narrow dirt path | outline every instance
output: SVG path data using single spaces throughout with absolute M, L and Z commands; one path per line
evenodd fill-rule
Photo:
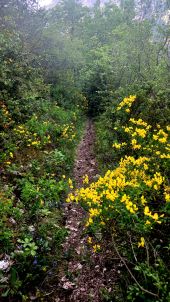
M 67 259 L 64 272 L 61 273 L 59 286 L 61 289 L 61 294 L 59 300 L 56 302 L 95 302 L 104 301 L 101 298 L 101 289 L 108 288 L 113 285 L 113 276 L 115 273 L 111 270 L 106 268 L 106 260 L 109 256 L 109 250 L 105 250 L 104 255 L 100 254 L 94 253 L 87 243 L 88 234 L 85 231 L 85 219 L 87 214 L 79 204 L 71 203 L 65 206 L 66 227 L 69 233 L 63 247 L 64 253 Z M 78 147 L 74 170 L 74 177 L 77 188 L 81 187 L 83 183 L 82 181 L 84 175 L 88 175 L 90 182 L 94 181 L 97 176 L 98 171 L 94 151 L 95 133 L 93 124 L 91 120 L 88 120 L 86 126 L 84 135 Z M 105 256 L 108 252 L 108 257 Z
M 85 133 L 82 139 L 78 148 L 77 153 L 75 164 L 74 173 L 74 178 L 76 182 L 76 187 L 81 187 L 83 183 L 82 182 L 82 177 L 87 174 L 90 182 L 94 181 L 94 179 L 96 175 L 98 170 L 94 152 L 95 134 L 95 132 L 93 124 L 91 120 L 88 120 L 86 126 Z
M 97 276 L 99 272 L 99 262 L 97 266 L 96 255 L 91 256 L 91 253 L 87 244 L 87 239 L 88 235 L 85 233 L 84 224 L 86 214 L 80 205 L 73 203 L 67 205 L 65 208 L 66 224 L 69 234 L 64 245 L 64 252 L 68 257 L 68 272 L 61 278 L 60 285 L 64 291 L 60 301 L 66 302 L 67 301 L 80 301 L 84 302 L 89 301 L 98 301 L 98 292 L 100 287 L 101 275 Z M 83 185 L 83 176 L 88 175 L 90 183 L 95 179 L 97 172 L 97 165 L 94 152 L 95 133 L 93 124 L 91 120 L 88 120 L 86 126 L 84 135 L 78 147 L 74 170 L 74 177 L 77 189 Z

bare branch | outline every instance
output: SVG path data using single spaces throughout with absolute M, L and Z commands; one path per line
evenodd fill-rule
M 133 280 L 134 280 L 137 285 L 141 290 L 142 291 L 146 293 L 155 297 L 159 297 L 158 294 L 153 293 L 144 288 L 140 285 L 131 271 L 127 265 L 125 260 L 124 259 L 120 254 L 117 248 L 116 247 L 115 241 L 114 240 L 112 236 L 112 238 L 114 246 L 114 248 L 118 256 L 125 266 L 127 270 L 131 276 Z

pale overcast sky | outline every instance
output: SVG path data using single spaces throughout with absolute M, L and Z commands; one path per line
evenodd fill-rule
M 52 0 L 39 0 L 39 4 L 42 6 L 44 6 L 48 5 L 52 3 Z

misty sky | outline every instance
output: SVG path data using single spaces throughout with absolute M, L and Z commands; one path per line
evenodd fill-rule
M 51 0 L 39 0 L 39 4 L 42 6 L 44 6 L 48 5 L 53 1 Z

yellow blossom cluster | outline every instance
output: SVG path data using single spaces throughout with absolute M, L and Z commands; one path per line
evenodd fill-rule
M 155 133 L 156 131 L 155 129 L 153 136 L 153 140 L 158 141 L 161 143 L 166 143 L 168 138 L 168 134 L 162 129 L 161 128 L 158 132 L 157 130 L 157 133 Z
M 126 208 L 129 212 L 133 214 L 138 211 L 138 206 L 137 208 L 136 204 L 131 201 L 129 196 L 125 194 L 124 194 L 121 199 L 121 202 L 125 203 L 126 207 Z
M 73 183 L 71 179 L 69 177 L 68 182 L 68 184 L 71 190 L 72 188 L 73 190 Z
M 2 113 L 3 119 L 3 126 L 4 128 L 8 128 L 11 123 L 12 123 L 12 119 L 8 109 L 6 105 L 2 102 L 0 102 L 0 112 Z
M 88 175 L 85 175 L 83 178 L 83 184 L 88 184 L 89 183 L 89 179 Z
M 93 244 L 93 249 L 94 253 L 98 252 L 100 249 L 100 245 L 99 244 L 95 244 L 94 246 Z
M 8 160 L 6 159 L 4 163 L 8 166 L 11 165 L 12 162 L 11 161 L 14 157 L 14 156 L 13 152 L 9 152 L 9 154 L 5 154 L 5 158 L 8 157 L 9 159 Z
M 152 127 L 146 123 L 148 122 L 143 121 L 140 117 L 138 120 L 137 120 L 133 118 L 130 118 L 129 121 L 134 124 L 138 126 L 142 126 L 147 128 L 145 129 L 149 129 Z
M 167 186 L 166 188 L 165 186 L 164 195 L 166 202 L 170 202 L 170 186 Z
M 5 161 L 5 163 L 8 167 L 11 163 L 11 161 L 7 160 L 9 161 Z
M 143 138 L 145 138 L 147 133 L 145 129 L 136 128 L 135 131 L 135 135 L 137 135 Z
M 136 123 L 139 126 L 137 127 L 134 126 L 135 123 L 133 122 L 132 121 L 132 119 L 129 120 L 130 126 L 128 127 L 127 125 L 126 127 L 122 126 L 122 130 L 123 128 L 125 132 L 131 134 L 132 137 L 136 137 L 138 136 L 142 138 L 145 138 L 148 132 L 148 131 L 151 127 L 152 126 L 148 125 L 147 124 L 148 123 L 142 122 L 146 124 L 144 127 L 144 125 L 139 125 Z M 136 122 L 138 122 L 137 120 Z M 134 123 L 132 124 L 130 123 Z
M 117 166 L 114 170 L 109 170 L 95 182 L 76 190 L 68 195 L 67 202 L 75 201 L 80 202 L 88 211 L 86 226 L 92 230 L 99 228 L 104 228 L 111 225 L 114 221 L 120 221 L 126 228 L 127 223 L 131 223 L 138 228 L 140 226 L 140 235 L 145 233 L 141 233 L 150 230 L 156 224 L 160 224 L 166 221 L 166 207 L 170 201 L 170 189 L 165 172 L 168 166 L 168 160 L 170 157 L 170 144 L 168 143 L 170 126 L 166 126 L 163 130 L 159 124 L 155 130 L 145 121 L 140 118 L 138 119 L 130 118 L 128 124 L 124 126 L 114 127 L 115 131 L 123 130 L 125 139 L 125 142 L 114 141 L 113 147 L 118 150 L 125 146 L 123 152 L 126 152 L 126 147 L 130 156 L 124 155 L 120 160 Z M 131 96 L 126 98 L 118 105 L 117 110 L 124 108 L 129 110 L 136 98 L 135 96 Z M 137 247 L 145 247 L 145 238 L 140 236 L 140 240 Z M 90 236 L 88 243 L 92 244 L 92 240 Z M 83 184 L 89 184 L 85 180 Z M 97 252 L 97 246 L 93 249 Z
M 14 128 L 14 133 L 22 139 L 21 142 L 26 142 L 27 147 L 31 147 L 31 146 L 35 147 L 39 147 L 46 144 L 51 143 L 51 139 L 50 135 L 44 135 L 43 139 L 41 139 L 39 138 L 37 133 L 33 133 L 29 131 L 26 125 L 19 125 Z
M 111 146 L 117 149 L 121 149 L 122 147 L 127 145 L 128 144 L 124 142 L 122 143 L 115 143 Z
M 76 135 L 75 132 L 75 128 L 73 123 L 69 123 L 71 124 L 64 124 L 64 127 L 62 131 L 62 137 L 67 139 L 71 141 L 73 141 Z
M 160 225 L 161 221 L 157 219 L 159 219 L 158 213 L 154 213 L 153 215 L 148 206 L 145 206 L 144 210 L 144 214 L 149 217 L 150 217 L 158 223 L 159 223 Z M 160 218 L 164 217 L 164 214 L 162 214 L 161 213 Z
M 117 168 L 112 171 L 108 170 L 104 176 L 99 178 L 97 182 L 93 183 L 87 188 L 83 187 L 75 191 L 75 194 L 71 193 L 68 197 L 67 202 L 74 201 L 72 200 L 83 202 L 88 208 L 89 215 L 86 224 L 86 228 L 96 223 L 102 226 L 106 224 L 108 220 L 114 217 L 114 213 L 118 212 L 126 214 L 135 215 L 135 217 L 142 218 L 143 224 L 147 225 L 155 223 L 159 223 L 160 224 L 164 215 L 154 211 L 154 210 L 151 211 L 149 206 L 150 202 L 150 198 L 145 197 L 150 195 L 150 190 L 155 191 L 160 190 L 162 186 L 165 187 L 165 178 L 158 172 L 151 176 L 143 166 L 151 161 L 146 157 L 140 157 L 136 159 L 127 155 L 124 159 L 122 158 Z
M 132 145 L 132 149 L 137 150 L 135 149 L 140 149 L 141 147 L 141 145 L 139 144 L 137 144 L 137 140 L 136 139 L 132 139 L 131 143 Z
M 160 125 L 157 125 L 158 130 L 153 128 L 151 132 L 152 127 L 146 122 L 141 119 L 135 120 L 134 118 L 130 118 L 129 121 L 129 125 L 125 126 L 122 126 L 122 130 L 126 133 L 128 134 L 129 138 L 127 142 L 118 143 L 118 142 L 114 143 L 113 146 L 118 148 L 116 149 L 121 149 L 121 147 L 127 145 L 128 142 L 130 142 L 131 148 L 134 150 L 139 150 L 145 154 L 146 152 L 151 156 L 153 157 L 153 153 L 156 157 L 158 157 L 162 159 L 170 159 L 170 149 L 168 125 L 165 130 L 161 129 Z
M 29 131 L 25 125 L 18 125 L 18 126 L 14 128 L 14 131 L 17 135 L 22 137 L 22 140 L 26 140 L 27 146 L 30 147 L 31 145 L 34 146 L 38 146 L 42 143 L 41 142 L 37 137 L 37 133 L 33 133 L 33 134 Z
M 166 126 L 166 129 L 169 133 L 170 131 L 170 126 Z
M 129 114 L 130 110 L 130 109 L 132 105 L 136 99 L 136 96 L 135 95 L 131 95 L 128 97 L 124 98 L 122 102 L 118 105 L 117 109 L 118 111 L 122 109 L 124 107 L 128 107 L 125 109 Z
M 138 242 L 138 247 L 144 247 L 145 245 L 145 241 L 144 237 L 141 237 L 140 240 L 140 242 Z
M 93 244 L 93 242 L 92 237 L 88 237 L 87 242 L 89 245 L 92 245 L 93 252 L 95 253 L 100 251 L 101 247 L 99 244 Z

